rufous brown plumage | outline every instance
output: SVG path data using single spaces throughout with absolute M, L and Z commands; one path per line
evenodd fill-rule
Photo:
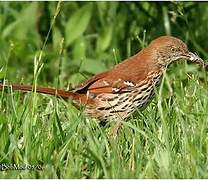
M 204 66 L 204 62 L 196 55 L 188 51 L 186 44 L 179 39 L 171 36 L 162 36 L 152 41 L 146 48 L 145 48 L 133 56 L 116 65 L 110 70 L 96 75 L 85 81 L 72 91 L 63 90 L 44 87 L 37 87 L 36 92 L 47 94 L 60 96 L 60 97 L 72 99 L 76 104 L 85 106 L 85 112 L 91 116 L 102 121 L 113 119 L 113 120 L 120 119 L 124 119 L 137 109 L 141 109 L 145 108 L 155 95 L 155 88 L 159 85 L 163 74 L 169 64 L 180 59 L 186 59 Z M 29 85 L 12 84 L 14 85 L 0 85 L 0 90 L 10 87 L 14 90 L 32 91 L 33 87 Z

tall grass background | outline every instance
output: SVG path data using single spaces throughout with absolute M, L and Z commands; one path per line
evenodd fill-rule
M 32 165 L 37 168 L 30 170 L 8 170 L 0 171 L 0 178 L 208 178 L 208 94 L 207 73 L 197 66 L 184 61 L 179 61 L 169 67 L 152 103 L 143 112 L 137 111 L 123 123 L 115 140 L 109 136 L 113 126 L 111 122 L 104 126 L 100 125 L 97 121 L 86 117 L 69 102 L 46 95 L 40 95 L 32 92 L 28 93 L 5 91 L 0 93 L 0 165 Z M 172 35 L 178 37 L 188 44 L 190 50 L 197 53 L 204 59 L 208 59 L 208 3 L 204 2 L 0 2 L 0 79 L 6 83 L 20 83 L 49 86 L 60 88 L 72 88 L 87 78 L 97 73 L 104 71 L 145 47 L 153 39 L 162 35 Z

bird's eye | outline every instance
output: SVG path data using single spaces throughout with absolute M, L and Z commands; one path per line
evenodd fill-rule
M 171 48 L 172 53 L 173 52 L 176 52 L 176 48 Z
M 172 47 L 171 50 L 173 52 L 179 52 L 180 50 L 180 48 L 174 47 Z

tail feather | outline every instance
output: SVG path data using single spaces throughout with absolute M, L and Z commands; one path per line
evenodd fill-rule
M 88 98 L 86 94 L 76 93 L 78 92 L 67 91 L 62 89 L 58 89 L 47 87 L 39 86 L 35 88 L 31 85 L 18 84 L 6 85 L 0 84 L 0 91 L 4 90 L 5 89 L 9 89 L 23 91 L 30 91 L 45 94 L 51 95 L 64 98 L 65 99 L 70 99 L 79 104 L 85 105 L 85 104 L 89 103 L 93 103 L 93 100 Z
M 7 89 L 17 90 L 24 91 L 30 91 L 46 94 L 55 96 L 59 96 L 63 98 L 70 98 L 74 99 L 76 95 L 76 93 L 69 91 L 64 90 L 62 89 L 58 89 L 46 87 L 39 86 L 35 89 L 32 85 L 26 85 L 18 84 L 6 85 L 0 84 L 0 90 Z

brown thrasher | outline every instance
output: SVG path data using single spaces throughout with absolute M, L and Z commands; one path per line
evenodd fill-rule
M 170 63 L 180 59 L 186 59 L 204 66 L 203 60 L 196 55 L 188 51 L 186 44 L 179 39 L 169 36 L 162 36 L 152 41 L 146 48 L 145 48 L 135 55 L 114 66 L 111 70 L 104 72 L 94 76 L 80 84 L 78 87 L 71 91 L 56 89 L 45 87 L 37 87 L 35 90 L 32 85 L 13 84 L 11 85 L 0 85 L 0 90 L 11 87 L 13 90 L 30 91 L 59 96 L 65 98 L 69 98 L 77 104 L 86 106 L 84 111 L 91 116 L 100 120 L 101 121 L 105 121 L 110 119 L 117 120 L 118 118 L 123 119 L 127 117 L 138 108 L 138 109 L 142 109 L 153 99 L 155 87 L 159 85 L 164 71 Z

